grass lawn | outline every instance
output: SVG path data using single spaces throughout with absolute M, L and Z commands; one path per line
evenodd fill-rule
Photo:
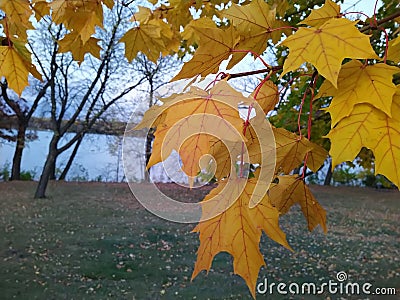
M 234 275 L 231 257 L 223 253 L 217 256 L 208 275 L 202 273 L 194 281 L 190 281 L 198 245 L 198 236 L 190 232 L 195 225 L 177 224 L 163 220 L 144 210 L 132 196 L 127 185 L 94 183 L 51 183 L 46 200 L 32 200 L 35 184 L 31 182 L 0 183 L 0 299 L 252 299 L 242 278 Z M 295 253 L 291 252 L 264 237 L 261 244 L 267 266 L 260 271 L 259 282 L 267 278 L 269 283 L 312 282 L 319 284 L 336 279 L 336 272 L 343 271 L 348 274 L 348 282 L 369 282 L 376 287 L 397 287 L 397 296 L 387 297 L 383 299 L 400 299 L 400 192 L 357 188 L 313 187 L 314 194 L 328 212 L 328 235 L 324 235 L 320 229 L 312 233 L 307 232 L 305 221 L 299 209 L 294 209 L 282 219 L 281 224 Z M 184 191 L 171 185 L 164 185 L 165 192 L 174 195 L 176 199 L 198 201 L 207 191 Z M 330 295 L 326 293 L 315 299 L 337 299 L 361 299 L 367 296 Z M 289 299 L 289 295 L 284 296 L 268 295 L 269 299 Z M 308 296 L 295 296 L 291 299 L 314 299 Z M 266 299 L 267 295 L 258 295 L 257 299 Z

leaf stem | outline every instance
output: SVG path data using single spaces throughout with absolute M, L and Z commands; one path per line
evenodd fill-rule
M 260 90 L 265 83 L 266 82 L 269 80 L 273 73 L 272 70 L 260 83 L 256 88 L 254 92 L 254 95 L 253 97 L 256 101 Z
M 384 58 L 384 62 L 386 65 L 388 51 L 389 43 L 389 38 L 388 34 L 385 29 L 385 28 L 381 26 L 381 27 L 378 28 L 384 33 L 385 37 L 385 45 Z
M 9 30 L 8 23 L 8 18 L 6 14 L 4 18 L 5 20 L 5 32 L 8 45 L 8 47 L 12 48 L 10 47 L 12 46 L 11 43 Z
M 378 0 L 375 1 L 374 10 L 374 15 L 373 13 L 374 22 L 375 24 L 373 25 L 377 26 L 377 16 L 376 18 L 377 8 Z
M 298 116 L 297 125 L 298 125 L 299 137 L 299 141 L 302 137 L 301 126 L 301 117 L 303 106 L 305 102 L 306 96 L 307 98 L 308 91 L 309 89 L 307 88 L 303 95 L 300 105 Z
M 249 123 L 251 112 L 253 108 L 253 104 L 250 104 L 248 108 L 247 116 L 243 126 L 243 134 L 245 137 L 247 129 L 250 123 Z M 246 143 L 242 142 L 241 156 L 240 167 L 240 172 L 239 177 L 242 178 L 243 178 L 244 168 L 244 152 L 245 144 Z
M 215 85 L 216 83 L 217 82 L 229 76 L 229 74 L 227 74 L 224 72 L 219 72 L 216 76 L 214 80 L 213 80 L 206 86 L 205 90 L 207 91 L 210 87 Z M 220 77 L 222 78 L 219 78 Z
M 310 99 L 310 103 L 308 120 L 307 125 L 307 139 L 310 140 L 311 138 L 312 116 L 313 110 L 312 106 L 315 94 L 315 90 L 317 82 L 318 77 L 318 73 L 319 72 L 315 71 L 312 76 L 309 86 L 307 90 L 309 91 L 311 96 Z M 309 152 L 307 152 L 304 158 L 304 161 L 302 173 L 302 179 L 304 179 L 306 175 L 308 156 L 309 156 Z

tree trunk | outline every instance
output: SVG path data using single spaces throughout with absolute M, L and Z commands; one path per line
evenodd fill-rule
M 56 158 L 55 157 L 53 164 L 52 162 L 50 173 L 49 180 L 56 180 L 56 174 L 55 176 L 56 170 L 56 165 L 57 155 Z
M 25 146 L 26 130 L 27 126 L 23 123 L 19 122 L 16 147 L 15 150 L 13 158 L 11 177 L 10 180 L 19 180 L 22 178 L 20 177 L 21 171 L 21 164 L 23 151 Z
M 46 197 L 45 193 L 47 188 L 48 182 L 49 182 L 53 166 L 54 166 L 56 159 L 58 155 L 57 146 L 59 139 L 59 137 L 53 136 L 49 146 L 49 152 L 47 156 L 45 164 L 36 190 L 34 198 L 44 198 Z
M 152 151 L 152 142 L 154 138 L 153 131 L 153 129 L 150 129 L 146 137 L 145 157 L 145 161 L 144 180 L 146 182 L 150 182 L 150 169 L 146 171 L 146 167 L 150 159 L 150 158 Z
M 150 169 L 147 170 L 146 168 L 150 159 L 150 158 L 152 151 L 152 143 L 154 139 L 154 129 L 150 128 L 146 136 L 145 158 L 144 181 L 146 182 L 150 182 Z M 154 85 L 153 78 L 151 77 L 147 80 L 149 80 L 150 89 L 149 98 L 149 106 L 147 107 L 151 108 L 154 104 L 153 102 L 154 98 Z
M 330 161 L 329 167 L 325 178 L 324 183 L 325 186 L 329 186 L 331 184 L 332 174 L 333 176 L 332 167 L 332 161 Z
M 75 146 L 63 171 L 59 178 L 59 180 L 65 180 L 68 172 L 70 172 L 69 171 L 76 156 L 78 150 L 83 139 L 83 134 L 78 140 L 75 145 Z

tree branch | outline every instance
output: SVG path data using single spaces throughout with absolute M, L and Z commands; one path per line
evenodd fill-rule
M 100 109 L 96 115 L 95 115 L 91 118 L 90 122 L 86 123 L 82 130 L 81 131 L 76 133 L 76 134 L 72 139 L 57 150 L 58 153 L 62 153 L 70 147 L 82 136 L 89 130 L 92 128 L 92 127 L 96 122 L 108 108 L 124 96 L 141 84 L 142 84 L 146 77 L 142 77 L 138 82 L 131 86 L 127 88 L 121 93 L 118 96 L 114 98 Z
M 274 66 L 270 68 L 266 68 L 252 71 L 236 73 L 231 74 L 227 74 L 220 79 L 223 79 L 229 76 L 229 79 L 237 78 L 242 77 L 258 74 L 265 73 L 272 71 L 275 72 L 282 69 L 284 67 L 280 66 Z
M 397 18 L 398 17 L 400 17 L 400 10 L 399 10 L 393 14 L 386 17 L 376 22 L 378 23 L 374 24 L 370 24 L 365 26 L 360 29 L 360 32 L 365 32 L 371 29 L 377 29 L 377 27 L 381 25 L 391 21 Z
M 114 42 L 117 38 L 117 29 L 120 24 L 121 20 L 120 15 L 117 22 L 113 28 L 111 37 L 103 59 L 97 71 L 96 77 L 95 77 L 82 99 L 76 111 L 66 123 L 61 130 L 61 134 L 64 134 L 73 124 L 76 120 L 86 104 L 93 92 L 98 82 L 101 78 L 104 69 L 107 65 L 112 54 L 112 51 L 114 46 Z
M 45 85 L 41 88 L 35 99 L 33 104 L 28 113 L 26 116 L 27 120 L 29 120 L 32 116 L 38 106 L 39 103 L 42 98 L 46 93 L 47 89 L 50 85 L 50 83 L 48 80 Z
M 8 85 L 6 81 L 5 83 L 0 83 L 1 87 L 1 91 L 2 91 L 1 95 L 3 98 L 6 104 L 13 110 L 17 117 L 20 121 L 24 122 L 25 118 L 25 117 L 18 104 L 14 101 L 10 99 L 7 93 L 7 91 Z

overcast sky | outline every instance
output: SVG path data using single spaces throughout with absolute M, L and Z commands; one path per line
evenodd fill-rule
M 345 3 L 341 5 L 341 11 L 343 12 L 356 11 L 360 11 L 365 13 L 370 16 L 374 15 L 373 14 L 375 4 L 376 0 L 346 0 L 343 2 Z M 378 8 L 382 5 L 382 1 L 378 1 Z

